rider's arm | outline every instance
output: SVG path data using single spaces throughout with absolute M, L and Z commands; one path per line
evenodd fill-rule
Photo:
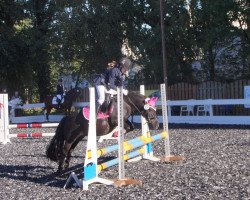
M 58 83 L 56 93 L 58 94 L 60 90 L 60 85 Z
M 64 92 L 64 90 L 63 86 L 62 86 L 58 84 L 57 87 L 57 94 L 63 94 Z
M 110 89 L 112 89 L 116 90 L 116 82 L 117 72 L 117 68 L 113 68 L 110 72 L 109 77 L 109 82 L 108 80 L 109 84 Z

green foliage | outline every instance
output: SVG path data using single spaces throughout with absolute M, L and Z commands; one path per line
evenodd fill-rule
M 28 88 L 32 99 L 37 98 L 41 101 L 54 90 L 56 82 L 59 76 L 71 74 L 76 77 L 80 75 L 81 79 L 92 80 L 93 74 L 103 72 L 108 61 L 120 59 L 123 54 L 121 50 L 125 43 L 133 53 L 132 59 L 143 68 L 133 79 L 129 79 L 129 85 L 148 84 L 158 84 L 163 82 L 160 17 L 159 1 L 155 0 L 81 0 L 28 0 L 8 1 L 0 1 L 0 87 L 8 87 L 10 94 L 15 90 L 19 90 L 24 94 L 24 89 Z M 199 0 L 163 0 L 164 6 L 164 15 L 168 80 L 170 84 L 186 81 L 192 82 L 196 80 L 192 75 L 192 61 L 201 60 L 207 79 L 229 81 L 236 78 L 218 71 L 215 66 L 218 65 L 222 66 L 227 65 L 228 69 L 222 67 L 222 71 L 239 72 L 237 78 L 245 78 L 250 77 L 249 62 L 249 2 L 245 0 L 223 0 L 219 1 Z M 218 62 L 219 49 L 230 46 L 230 51 L 235 51 L 238 45 L 230 45 L 235 38 L 240 38 L 241 43 L 237 57 L 232 57 L 227 52 L 221 53 Z M 238 26 L 233 25 L 233 22 L 238 22 Z

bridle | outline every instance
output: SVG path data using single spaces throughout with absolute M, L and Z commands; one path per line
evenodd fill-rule
M 143 114 L 139 109 L 133 102 L 130 98 L 130 97 L 127 96 L 127 97 L 129 101 L 135 109 L 139 112 L 142 117 L 143 115 Z M 147 114 L 145 118 L 146 119 L 146 123 L 151 123 L 154 118 L 155 117 L 149 118 L 149 117 Z M 148 107 L 153 109 L 155 108 L 151 108 L 153 107 L 151 106 Z

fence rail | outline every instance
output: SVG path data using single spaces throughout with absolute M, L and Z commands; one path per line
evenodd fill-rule
M 201 84 L 180 83 L 168 86 L 168 91 L 167 95 L 169 100 L 187 100 L 192 99 L 196 100 L 209 99 L 244 99 L 244 86 L 250 86 L 250 80 L 238 80 L 231 83 L 222 83 L 214 81 L 211 81 L 200 83 Z M 214 107 L 214 113 L 217 115 L 221 115 L 228 112 L 232 115 L 250 115 L 250 109 L 244 109 L 244 105 L 233 105 L 225 106 L 219 105 Z M 77 101 L 84 102 L 88 101 L 89 97 L 89 92 L 88 88 L 86 89 L 82 89 L 80 97 Z M 151 85 L 145 85 L 145 89 L 153 91 L 154 90 L 160 90 L 159 85 L 153 84 Z M 139 91 L 139 85 L 137 86 L 130 86 L 128 89 L 130 90 Z
M 237 81 L 230 83 L 222 83 L 214 81 L 202 82 L 204 83 L 196 84 L 184 83 L 184 82 L 171 85 L 168 86 L 168 98 L 169 100 L 173 100 L 202 99 L 240 99 L 244 98 L 244 86 L 250 86 L 250 80 L 237 80 Z M 81 90 L 80 99 L 77 101 L 84 102 L 88 101 L 89 97 L 89 93 L 88 88 L 86 88 Z M 148 90 L 159 90 L 159 85 L 153 84 L 151 85 L 145 85 L 145 89 Z M 139 85 L 137 86 L 130 86 L 128 89 L 130 90 L 139 91 Z
M 250 115 L 244 115 L 240 114 L 237 116 L 233 116 L 232 112 L 225 112 L 219 116 L 216 112 L 216 108 L 220 107 L 231 106 L 241 106 L 244 111 L 249 111 L 250 108 L 245 108 L 246 105 L 250 105 L 250 99 L 206 99 L 204 100 L 174 100 L 176 101 L 169 100 L 167 101 L 169 120 L 170 123 L 179 123 L 202 124 L 244 124 L 250 125 Z M 35 116 L 28 116 L 14 117 L 11 119 L 13 123 L 25 123 L 40 122 L 44 122 L 45 118 L 43 115 Z M 182 116 L 181 107 L 184 106 L 192 106 L 192 112 L 189 116 L 184 112 Z M 60 121 L 64 115 L 51 115 L 50 117 L 52 121 Z M 82 107 L 83 106 L 89 105 L 89 102 L 80 102 L 73 105 Z M 26 109 L 31 107 L 34 108 L 35 104 L 30 105 L 32 106 L 26 105 L 20 108 Z M 133 119 L 136 122 L 140 122 L 140 116 L 134 116 Z M 206 108 L 203 113 L 199 111 L 198 107 L 202 107 Z M 159 100 L 156 105 L 161 107 L 161 103 Z M 41 104 L 38 104 L 39 109 L 40 108 Z M 162 122 L 161 116 L 160 121 Z

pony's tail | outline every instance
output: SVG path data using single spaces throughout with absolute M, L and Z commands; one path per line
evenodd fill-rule
M 66 117 L 64 117 L 60 122 L 56 130 L 56 132 L 54 136 L 51 140 L 49 144 L 46 149 L 46 157 L 52 161 L 58 162 L 57 161 L 59 160 L 59 156 L 63 149 L 64 139 L 64 126 L 66 122 Z

